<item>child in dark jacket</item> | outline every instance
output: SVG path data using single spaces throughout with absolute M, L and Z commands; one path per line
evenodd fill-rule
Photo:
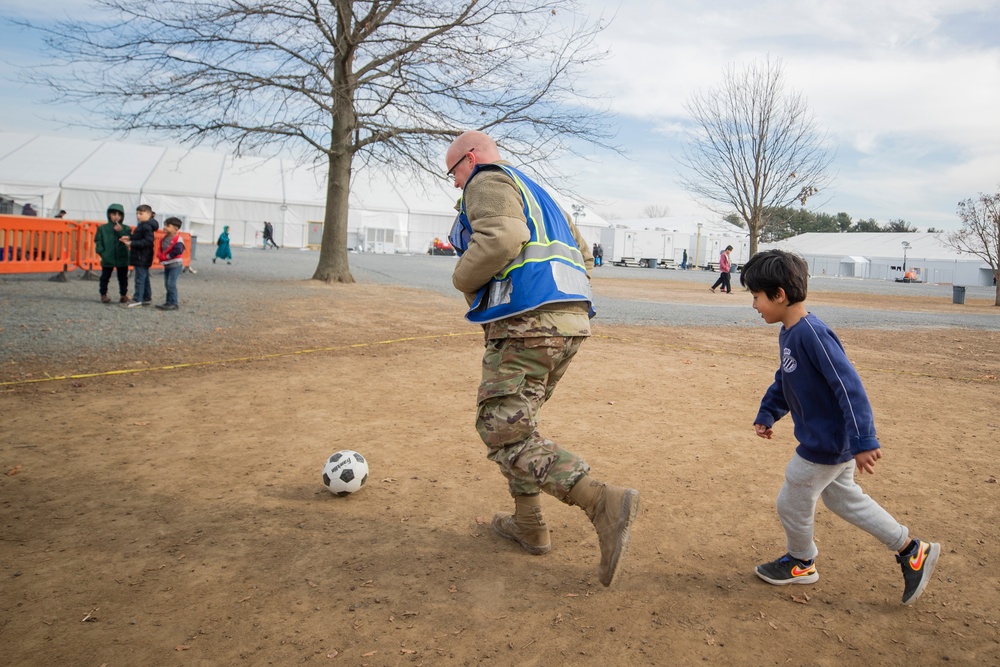
M 161 240 L 157 251 L 159 260 L 164 270 L 164 278 L 166 297 L 166 302 L 155 307 L 160 310 L 177 310 L 179 307 L 178 303 L 177 280 L 183 269 L 183 263 L 182 256 L 185 250 L 185 246 L 179 232 L 182 224 L 181 220 L 175 217 L 166 218 L 164 223 L 165 235 Z
M 129 255 L 129 250 L 119 239 L 132 233 L 130 227 L 124 224 L 124 209 L 121 204 L 113 203 L 107 209 L 107 223 L 98 227 L 95 236 L 95 250 L 101 258 L 101 274 L 99 282 L 99 292 L 102 303 L 108 304 L 112 299 L 107 295 L 111 275 L 116 272 L 120 295 L 120 303 L 127 303 Z
M 785 481 L 777 499 L 778 513 L 785 531 L 787 553 L 776 560 L 756 566 L 756 574 L 766 582 L 777 585 L 814 583 L 819 577 L 814 561 L 819 552 L 813 539 L 815 509 L 819 497 L 832 512 L 876 538 L 894 552 L 904 577 L 903 605 L 915 602 L 927 585 L 940 554 L 940 545 L 909 537 L 908 530 L 859 487 L 854 478 L 856 469 L 874 475 L 874 466 L 881 457 L 871 406 L 859 377 L 836 334 L 803 306 L 807 291 L 808 267 L 804 259 L 778 249 L 755 254 L 744 266 L 740 281 L 753 294 L 753 306 L 768 324 L 782 323 L 779 339 L 779 368 L 753 423 L 758 437 L 771 439 L 775 422 L 787 413 L 792 413 L 797 448 L 785 471 Z
M 155 232 L 159 229 L 159 225 L 150 206 L 144 204 L 137 207 L 136 216 L 138 223 L 130 236 L 125 236 L 120 240 L 130 249 L 130 262 L 134 269 L 135 281 L 132 301 L 124 305 L 129 308 L 152 305 L 152 297 L 149 270 L 153 262 L 155 239 Z

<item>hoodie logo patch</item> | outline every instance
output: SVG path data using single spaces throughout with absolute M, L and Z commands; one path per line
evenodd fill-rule
M 789 348 L 784 348 L 781 363 L 782 368 L 785 373 L 791 373 L 795 371 L 797 367 L 797 362 L 792 356 Z

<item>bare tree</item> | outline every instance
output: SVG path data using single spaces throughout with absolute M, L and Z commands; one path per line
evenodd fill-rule
M 668 217 L 670 214 L 670 209 L 667 205 L 649 204 L 643 210 L 643 216 L 647 218 L 659 218 Z
M 802 205 L 828 183 L 826 172 L 833 157 L 826 147 L 826 137 L 817 127 L 801 95 L 785 89 L 782 61 L 768 59 L 737 69 L 734 65 L 726 68 L 721 87 L 697 94 L 684 106 L 694 121 L 695 130 L 680 160 L 686 171 L 681 177 L 683 186 L 706 205 L 722 214 L 734 209 L 745 222 L 750 234 L 751 254 L 755 253 L 767 213 L 797 201 Z
M 578 74 L 604 57 L 594 42 L 603 25 L 575 19 L 576 0 L 277 0 L 249 3 L 238 0 L 95 0 L 108 19 L 27 26 L 42 32 L 54 65 L 26 74 L 29 81 L 51 86 L 54 100 L 80 106 L 102 119 L 95 125 L 121 135 L 141 130 L 194 145 L 204 142 L 230 147 L 237 154 L 290 155 L 327 171 L 327 191 L 322 248 L 314 280 L 352 282 L 347 253 L 347 221 L 351 174 L 358 164 L 378 166 L 399 177 L 443 176 L 439 161 L 448 141 L 464 129 L 487 129 L 511 157 L 538 165 L 543 175 L 554 173 L 549 156 L 588 142 L 612 148 L 605 114 L 584 103 L 572 84 Z
M 946 243 L 960 252 L 978 256 L 990 266 L 996 284 L 995 305 L 1000 307 L 1000 192 L 993 194 L 981 194 L 976 198 L 969 198 L 958 203 L 958 214 L 962 222 L 962 228 L 956 232 L 950 233 L 946 238 Z

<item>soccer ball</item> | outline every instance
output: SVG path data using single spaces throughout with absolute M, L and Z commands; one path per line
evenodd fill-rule
M 342 450 L 329 457 L 324 466 L 322 476 L 323 482 L 330 492 L 338 496 L 345 496 L 360 490 L 368 480 L 368 465 L 366 459 L 360 454 L 351 450 Z

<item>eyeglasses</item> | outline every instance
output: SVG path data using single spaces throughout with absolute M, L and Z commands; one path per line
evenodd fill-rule
M 474 152 L 475 148 L 472 148 L 461 157 L 447 172 L 447 177 L 452 177 L 453 173 L 470 154 Z

